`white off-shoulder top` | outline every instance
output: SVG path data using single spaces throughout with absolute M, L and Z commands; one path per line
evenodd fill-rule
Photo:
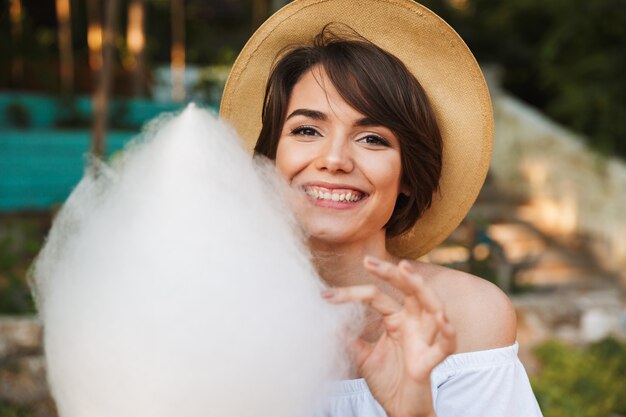
M 488 350 L 456 354 L 450 356 L 435 368 L 431 374 L 432 394 L 437 417 L 541 417 L 542 414 L 531 388 L 527 374 L 518 357 L 518 343 L 511 346 Z M 364 379 L 357 379 L 334 382 L 326 401 L 313 417 L 387 417 L 386 413 L 372 395 Z

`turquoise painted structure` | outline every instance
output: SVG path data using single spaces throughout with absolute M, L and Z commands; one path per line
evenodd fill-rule
M 17 127 L 12 119 L 11 121 L 9 107 L 14 106 L 20 107 L 28 115 L 29 123 L 27 127 L 31 129 L 54 129 L 66 119 L 72 115 L 82 117 L 87 123 L 92 117 L 92 109 L 91 96 L 78 96 L 69 100 L 44 95 L 0 92 L 0 130 Z M 180 110 L 186 104 L 167 102 L 161 103 L 137 99 L 127 100 L 113 99 L 109 113 L 116 116 L 115 124 L 138 128 L 147 121 L 164 112 L 170 112 Z
M 0 130 L 0 212 L 31 211 L 46 210 L 65 201 L 70 192 L 82 177 L 90 146 L 91 136 L 89 131 L 35 129 L 37 130 Z M 135 134 L 131 132 L 111 132 L 107 135 L 106 146 L 106 154 L 108 155 L 122 148 Z
M 82 177 L 86 165 L 91 142 L 91 133 L 88 128 L 78 129 L 58 128 L 56 123 L 67 114 L 67 107 L 55 98 L 39 95 L 0 93 L 0 212 L 38 211 L 47 210 L 56 205 L 62 204 Z M 156 103 L 145 100 L 134 100 L 122 102 L 113 102 L 113 114 L 116 106 L 124 105 L 123 120 L 116 121 L 131 129 L 122 131 L 108 131 L 106 139 L 106 152 L 107 156 L 123 148 L 130 139 L 139 133 L 142 125 L 146 122 L 162 113 L 179 110 L 185 105 L 178 103 Z M 72 102 L 74 115 L 78 113 L 88 123 L 91 117 L 91 100 L 87 97 L 79 97 Z M 15 114 L 10 115 L 9 106 L 17 106 L 20 112 L 27 114 L 28 127 L 18 128 L 15 123 Z

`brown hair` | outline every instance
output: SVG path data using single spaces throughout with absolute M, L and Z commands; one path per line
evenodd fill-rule
M 423 212 L 431 205 L 433 194 L 438 188 L 442 163 L 442 139 L 435 117 L 423 88 L 411 73 L 399 59 L 359 36 L 337 36 L 328 25 L 315 38 L 311 46 L 301 46 L 285 52 L 274 65 L 267 84 L 262 115 L 262 128 L 255 147 L 255 155 L 264 155 L 274 161 L 292 89 L 302 75 L 317 65 L 322 66 L 342 98 L 355 109 L 393 132 L 400 142 L 402 173 L 402 184 L 408 188 L 409 195 L 400 194 L 390 218 L 385 227 L 388 238 L 402 234 L 411 228 Z

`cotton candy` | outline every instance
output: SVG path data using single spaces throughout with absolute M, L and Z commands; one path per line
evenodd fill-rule
M 190 104 L 180 115 L 160 118 L 108 164 L 94 161 L 56 218 L 45 245 L 32 268 L 33 287 L 45 334 L 44 344 L 52 393 L 62 417 L 158 417 L 257 416 L 288 417 L 312 415 L 329 381 L 344 377 L 348 367 L 344 334 L 359 323 L 362 311 L 353 306 L 333 306 L 319 296 L 324 286 L 312 266 L 305 246 L 285 201 L 289 191 L 270 163 L 255 162 L 242 148 L 233 130 L 208 112 Z

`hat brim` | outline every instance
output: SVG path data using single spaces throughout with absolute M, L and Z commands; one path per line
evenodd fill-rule
M 437 119 L 444 143 L 442 173 L 438 192 L 434 194 L 432 205 L 406 234 L 387 240 L 387 248 L 392 254 L 405 258 L 416 258 L 427 253 L 448 237 L 464 218 L 477 197 L 486 176 L 492 153 L 493 135 L 493 113 L 489 92 L 481 71 L 472 53 L 457 33 L 444 21 L 428 9 L 410 0 L 303 0 L 290 3 L 272 16 L 257 30 L 244 47 L 234 64 L 225 86 L 220 109 L 220 116 L 232 124 L 251 153 L 261 129 L 261 115 L 266 83 L 277 55 L 287 46 L 311 44 L 312 39 L 327 24 L 333 22 L 349 26 L 368 40 L 402 60 L 426 91 Z

